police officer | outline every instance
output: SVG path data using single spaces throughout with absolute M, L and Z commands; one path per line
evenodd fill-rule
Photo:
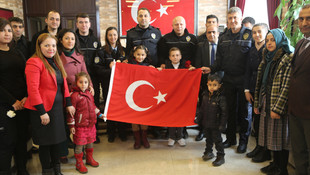
M 150 15 L 150 11 L 146 8 L 141 8 L 138 10 L 137 19 L 138 23 L 136 27 L 134 27 L 127 31 L 126 46 L 126 55 L 129 56 L 131 51 L 134 47 L 134 46 L 143 45 L 147 47 L 150 53 L 151 57 L 151 65 L 156 66 L 158 66 L 157 45 L 158 42 L 162 36 L 160 30 L 150 25 L 151 16 Z
M 190 34 L 186 28 L 186 25 L 185 20 L 182 16 L 178 16 L 173 19 L 173 25 L 172 23 L 173 31 L 169 33 L 164 36 L 158 43 L 160 60 L 161 66 L 163 67 L 166 61 L 169 60 L 169 51 L 172 47 L 176 47 L 180 49 L 182 54 L 182 59 L 185 59 L 186 61 L 190 61 L 192 65 L 195 57 L 196 47 L 197 41 L 196 37 L 192 34 Z
M 242 17 L 242 13 L 239 7 L 233 7 L 229 9 L 227 17 L 228 17 L 228 24 L 230 28 L 227 32 L 220 37 L 216 56 L 217 58 L 214 64 L 208 68 L 203 67 L 202 69 L 206 74 L 210 71 L 213 73 L 220 70 L 224 70 L 224 74 L 223 83 L 225 95 L 227 100 L 228 108 L 228 117 L 227 130 L 226 132 L 227 136 L 227 140 L 223 143 L 225 148 L 229 147 L 236 144 L 236 134 L 237 122 L 240 126 L 239 135 L 239 145 L 237 148 L 237 153 L 242 153 L 246 152 L 249 134 L 247 131 L 250 124 L 247 116 L 247 112 L 246 99 L 244 93 L 244 78 L 246 67 L 246 63 L 252 43 L 252 39 L 251 30 L 241 25 Z
M 78 37 L 81 51 L 83 51 L 84 58 L 87 69 L 92 81 L 94 90 L 95 92 L 94 98 L 96 106 L 99 107 L 100 89 L 100 83 L 98 79 L 95 75 L 95 71 L 93 69 L 93 62 L 97 60 L 95 58 L 97 49 L 101 47 L 101 45 L 98 39 L 90 28 L 91 27 L 90 18 L 88 14 L 84 13 L 81 13 L 76 15 L 76 26 L 77 28 L 76 33 Z M 98 136 L 97 135 L 95 143 L 99 143 L 100 141 Z

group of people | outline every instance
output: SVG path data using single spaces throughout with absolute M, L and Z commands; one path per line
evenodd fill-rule
M 65 158 L 68 154 L 68 142 L 72 133 L 75 146 L 76 169 L 81 173 L 88 173 L 83 160 L 84 151 L 86 155 L 86 164 L 96 168 L 100 164 L 93 159 L 93 143 L 100 142 L 96 132 L 97 120 L 103 117 L 99 109 L 101 93 L 106 100 L 109 84 L 110 74 L 114 61 L 153 67 L 159 69 L 188 69 L 201 68 L 203 74 L 201 80 L 196 121 L 200 132 L 194 140 L 199 141 L 206 137 L 206 148 L 202 158 L 205 162 L 215 157 L 212 149 L 214 143 L 218 155 L 212 165 L 219 166 L 225 163 L 224 149 L 237 144 L 236 131 L 240 132 L 237 153 L 245 153 L 251 131 L 252 120 L 257 145 L 254 150 L 247 154 L 254 162 L 261 162 L 272 159 L 270 164 L 260 170 L 267 174 L 287 174 L 287 165 L 290 146 L 295 160 L 297 174 L 310 174 L 309 155 L 309 139 L 308 94 L 307 82 L 309 75 L 307 67 L 309 50 L 308 38 L 310 34 L 310 5 L 306 5 L 301 10 L 298 21 L 300 30 L 306 36 L 297 44 L 295 52 L 284 32 L 280 29 L 269 30 L 266 24 L 261 23 L 250 26 L 246 23 L 253 23 L 250 17 L 242 22 L 242 11 L 237 7 L 229 8 L 227 15 L 227 29 L 222 33 L 218 32 L 219 20 L 214 14 L 206 17 L 206 32 L 198 37 L 187 32 L 185 18 L 178 16 L 172 20 L 172 31 L 163 37 L 159 29 L 150 25 L 151 18 L 149 9 L 140 8 L 137 13 L 138 25 L 127 31 L 126 48 L 121 45 L 118 30 L 114 27 L 109 27 L 105 34 L 105 44 L 102 48 L 100 42 L 90 28 L 91 24 L 88 14 L 82 13 L 76 16 L 76 31 L 65 29 L 59 30 L 61 16 L 55 11 L 50 11 L 45 20 L 47 27 L 33 36 L 30 44 L 23 35 L 23 21 L 15 16 L 8 21 L 0 17 L 0 94 L 0 139 L 3 143 L 0 147 L 0 174 L 11 174 L 11 159 L 14 154 L 17 174 L 29 174 L 26 169 L 27 155 L 26 143 L 29 122 L 31 125 L 33 143 L 39 145 L 39 156 L 42 168 L 42 174 L 52 174 L 61 175 L 60 158 Z M 133 149 L 139 149 L 142 145 L 146 148 L 150 148 L 146 132 L 150 130 L 155 133 L 159 128 L 136 124 L 131 125 L 135 141 Z M 114 142 L 117 132 L 122 141 L 126 141 L 128 124 L 107 120 L 108 142 Z M 177 140 L 181 147 L 186 145 L 187 132 L 186 127 L 168 128 L 168 146 L 173 146 Z M 226 133 L 226 141 L 222 141 L 221 132 Z M 13 116 L 6 114 L 11 110 L 15 112 Z M 295 143 L 290 145 L 290 140 Z

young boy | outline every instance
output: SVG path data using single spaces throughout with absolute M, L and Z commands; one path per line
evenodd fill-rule
M 209 90 L 204 92 L 203 99 L 198 118 L 198 120 L 202 120 L 202 123 L 204 130 L 206 138 L 206 146 L 204 154 L 202 157 L 204 161 L 211 160 L 214 156 L 212 148 L 214 142 L 217 152 L 217 156 L 216 161 L 212 162 L 213 166 L 219 166 L 225 163 L 224 154 L 225 156 L 224 149 L 222 142 L 221 132 L 225 129 L 227 118 L 227 108 L 225 96 L 221 94 L 221 78 L 216 74 L 212 74 L 214 75 L 209 75 L 207 85 Z
M 181 51 L 176 47 L 172 47 L 169 51 L 169 58 L 171 60 L 166 62 L 165 67 L 167 69 L 185 69 L 185 62 L 180 60 L 182 59 Z M 186 146 L 186 143 L 182 133 L 183 133 L 183 127 L 169 127 L 168 130 L 169 133 L 168 146 L 172 147 L 176 141 L 178 142 L 180 146 Z

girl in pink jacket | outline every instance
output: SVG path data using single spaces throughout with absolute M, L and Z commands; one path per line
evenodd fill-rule
M 89 90 L 90 78 L 88 74 L 84 72 L 81 72 L 75 75 L 76 83 L 76 87 L 72 88 L 73 92 L 71 96 L 71 101 L 76 110 L 75 116 L 67 115 L 67 124 L 69 125 L 70 131 L 73 135 L 73 140 L 76 145 L 75 151 L 76 165 L 76 169 L 81 173 L 87 173 L 87 169 L 84 164 L 82 158 L 83 158 L 83 154 L 82 150 L 85 145 L 86 155 L 86 164 L 97 168 L 100 164 L 93 159 L 93 143 L 96 139 L 96 129 L 95 125 L 97 120 L 97 116 L 102 117 L 99 109 L 95 106 L 94 99 L 92 95 Z

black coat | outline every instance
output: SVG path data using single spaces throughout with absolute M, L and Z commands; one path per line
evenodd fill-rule
M 147 29 L 143 29 L 138 26 L 134 27 L 127 31 L 126 46 L 126 56 L 129 56 L 134 46 L 143 45 L 149 49 L 151 60 L 151 65 L 156 66 L 158 65 L 157 44 L 161 37 L 162 37 L 161 32 L 159 29 L 160 28 L 156 28 L 150 25 Z
M 195 65 L 193 64 L 195 57 L 196 49 L 197 39 L 194 35 L 189 33 L 187 29 L 185 29 L 184 34 L 183 36 L 177 36 L 173 30 L 169 33 L 162 37 L 158 44 L 159 54 L 160 60 L 160 64 L 165 64 L 165 60 L 169 60 L 169 51 L 172 47 L 176 47 L 180 49 L 182 56 L 182 60 L 190 60 L 192 65 Z
M 249 56 L 249 52 L 252 45 L 252 34 L 251 30 L 243 26 L 242 26 L 241 30 L 237 34 L 233 34 L 230 29 L 219 38 L 218 46 L 217 48 L 216 59 L 214 63 L 211 67 L 212 73 L 219 71 L 224 71 L 224 75 L 223 82 L 226 83 L 232 84 L 242 89 L 244 85 L 244 77 L 246 69 L 246 63 Z
M 203 96 L 202 103 L 201 107 L 200 108 L 198 117 L 198 121 L 201 121 L 202 125 L 204 128 L 219 129 L 221 130 L 225 128 L 227 120 L 227 109 L 226 98 L 218 91 L 214 92 L 214 95 L 210 96 L 208 91 L 205 91 Z
M 174 69 L 174 68 L 171 61 L 169 60 L 167 60 L 165 65 L 165 69 Z M 179 65 L 178 69 L 186 69 L 185 64 L 185 60 L 181 60 Z
M 20 51 L 23 55 L 26 60 L 27 60 L 33 55 L 30 55 L 30 48 L 31 44 L 23 34 L 20 39 L 17 41 L 13 40 L 12 45 L 11 47 Z

